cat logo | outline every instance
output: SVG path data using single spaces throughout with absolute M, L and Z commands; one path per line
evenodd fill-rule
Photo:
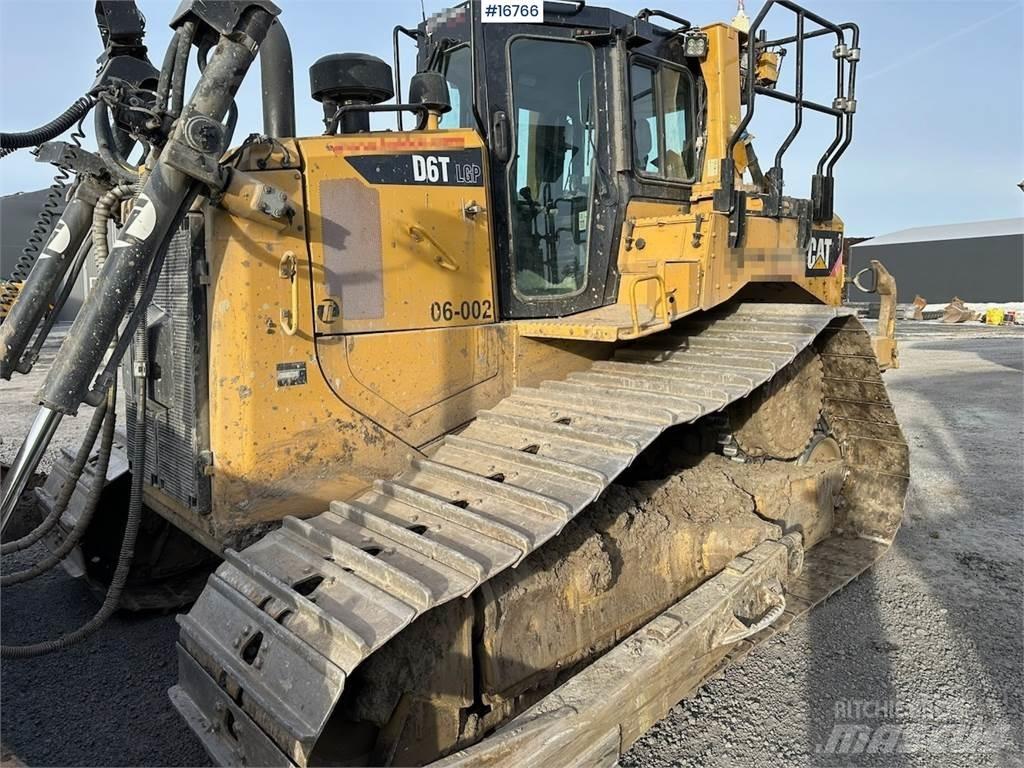
M 840 258 L 842 249 L 842 234 L 838 232 L 824 231 L 812 231 L 806 254 L 805 277 L 825 277 L 832 274 Z

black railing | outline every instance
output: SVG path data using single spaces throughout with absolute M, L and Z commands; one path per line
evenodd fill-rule
M 753 21 L 748 34 L 746 79 L 745 83 L 746 111 L 728 143 L 722 171 L 722 193 L 719 208 L 731 211 L 734 205 L 735 147 L 744 136 L 754 114 L 757 96 L 766 96 L 794 105 L 794 125 L 777 150 L 773 166 L 765 175 L 768 197 L 765 211 L 770 215 L 778 215 L 784 182 L 782 159 L 803 127 L 803 110 L 807 109 L 834 117 L 836 124 L 835 136 L 818 161 L 811 185 L 812 214 L 815 221 L 831 220 L 833 213 L 833 172 L 836 164 L 851 142 L 853 134 L 853 117 L 856 109 L 855 88 L 856 67 L 860 58 L 859 29 L 854 23 L 836 24 L 789 0 L 768 0 Z M 823 104 L 804 98 L 804 44 L 808 39 L 835 34 L 837 42 L 832 54 L 836 62 L 836 94 L 831 105 Z M 761 53 L 772 48 L 783 48 L 796 43 L 795 90 L 790 93 L 757 84 L 757 64 Z M 776 5 L 793 12 L 796 17 L 796 32 L 790 36 L 768 41 L 760 28 L 769 11 Z M 807 21 L 818 26 L 814 29 L 806 30 Z M 847 32 L 851 41 L 847 45 Z

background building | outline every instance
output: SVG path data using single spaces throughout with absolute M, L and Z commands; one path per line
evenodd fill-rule
M 910 303 L 918 294 L 932 304 L 947 302 L 955 296 L 969 302 L 1007 302 L 1024 300 L 1024 217 L 989 221 L 908 229 L 858 242 L 850 247 L 849 276 L 867 266 L 872 258 L 882 262 L 897 281 L 899 303 Z M 877 296 L 863 293 L 851 285 L 848 290 L 848 301 L 853 302 L 877 302 Z
M 0 197 L 0 276 L 5 280 L 9 278 L 26 244 L 49 192 L 49 188 L 30 192 L 18 193 Z M 78 312 L 84 297 L 85 270 L 83 270 L 59 317 L 63 320 L 72 320 Z M 61 197 L 51 221 L 51 228 L 59 218 L 64 206 L 64 201 Z M 43 244 L 49 235 L 48 231 L 42 237 Z

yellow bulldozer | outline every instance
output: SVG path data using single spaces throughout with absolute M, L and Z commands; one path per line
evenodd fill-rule
M 291 51 L 279 11 L 269 0 L 185 0 L 172 22 L 174 36 L 159 70 L 146 57 L 144 21 L 132 3 L 99 0 L 96 13 L 106 48 L 94 86 L 54 122 L 34 132 L 0 134 L 3 154 L 27 147 L 76 176 L 66 208 L 0 328 L 3 378 L 31 370 L 71 282 L 85 269 L 93 285 L 38 394 L 38 413 L 9 472 L 2 503 L 5 526 L 61 419 L 94 406 L 82 449 L 60 457 L 39 495 L 43 522 L 2 550 L 10 553 L 44 539 L 52 551 L 35 569 L 2 577 L 10 587 L 61 561 L 107 594 L 96 619 L 61 639 L 2 649 L 5 660 L 58 650 L 89 635 L 118 607 L 180 606 L 179 679 L 169 697 L 218 765 L 609 766 L 679 699 L 860 574 L 888 548 L 900 523 L 909 476 L 908 451 L 880 374 L 897 359 L 891 318 L 896 289 L 880 264 L 872 267 L 884 317 L 874 338 L 844 306 L 843 224 L 834 211 L 834 169 L 852 139 L 860 32 L 787 0 L 770 0 L 748 24 L 696 24 L 664 10 L 628 14 L 582 2 L 522 3 L 522 19 L 471 1 L 394 31 L 394 66 L 364 53 L 327 54 L 310 68 L 311 95 L 324 109 L 324 135 L 296 139 Z M 787 195 L 782 158 L 812 114 L 829 127 L 806 199 Z M 748 128 L 764 99 L 791 104 L 794 124 L 764 171 Z M 264 129 L 236 142 L 236 89 L 259 56 Z M 805 66 L 834 69 L 834 98 L 818 103 L 803 92 Z M 55 139 L 93 112 L 97 152 Z M 400 45 L 416 45 L 417 69 L 402 94 Z M 813 38 L 831 39 L 832 55 L 813 61 L 804 48 Z M 796 89 L 784 90 L 778 71 L 789 52 Z M 126 436 L 115 432 L 118 389 L 126 402 Z M 191 96 L 184 89 L 193 52 L 201 74 Z M 767 35 L 768 12 L 787 32 Z

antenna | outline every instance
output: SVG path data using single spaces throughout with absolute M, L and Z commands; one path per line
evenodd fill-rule
M 425 10 L 424 0 L 420 0 L 421 10 L 422 19 L 425 23 L 427 19 L 427 18 Z

